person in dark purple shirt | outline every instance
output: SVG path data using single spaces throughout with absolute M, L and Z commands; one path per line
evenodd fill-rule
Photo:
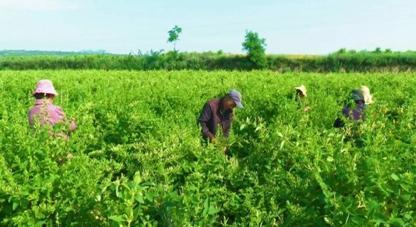
M 241 93 L 235 90 L 231 90 L 223 97 L 219 99 L 213 99 L 207 102 L 204 106 L 198 120 L 199 126 L 200 124 L 203 139 L 212 143 L 216 143 L 216 134 L 218 125 L 221 125 L 224 137 L 228 138 L 230 131 L 233 118 L 233 110 L 235 107 L 239 108 L 243 108 L 242 102 L 242 98 Z
M 345 118 L 350 119 L 356 122 L 360 121 L 361 120 L 365 120 L 365 111 L 367 107 L 367 105 L 372 103 L 372 97 L 367 86 L 363 86 L 359 89 L 353 90 L 352 92 L 352 96 L 351 96 L 354 103 L 346 104 L 342 110 L 342 113 Z M 338 117 L 334 123 L 334 127 L 339 128 L 344 127 L 345 123 L 339 118 Z

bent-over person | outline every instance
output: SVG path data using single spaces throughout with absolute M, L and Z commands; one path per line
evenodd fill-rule
M 229 91 L 226 95 L 221 98 L 217 99 L 213 99 L 207 102 L 204 106 L 198 119 L 198 122 L 200 126 L 203 139 L 208 142 L 215 143 L 218 124 L 221 126 L 224 137 L 227 138 L 229 137 L 231 126 L 233 119 L 233 109 L 237 107 L 238 108 L 243 108 L 242 101 L 242 97 L 239 91 L 233 89 Z

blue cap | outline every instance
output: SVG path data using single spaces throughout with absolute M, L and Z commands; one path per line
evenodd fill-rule
M 242 102 L 242 98 L 241 93 L 234 89 L 233 89 L 229 91 L 228 94 L 232 99 L 235 103 L 238 108 L 243 108 Z

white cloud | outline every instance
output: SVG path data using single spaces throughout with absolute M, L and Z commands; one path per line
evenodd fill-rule
M 67 0 L 0 0 L 0 11 L 56 11 L 69 10 L 73 10 L 78 8 L 76 4 Z

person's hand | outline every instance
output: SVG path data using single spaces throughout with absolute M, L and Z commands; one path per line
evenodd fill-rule
M 228 151 L 229 150 L 227 146 L 225 146 L 223 150 L 224 154 L 227 155 Z
M 72 132 L 76 130 L 77 128 L 77 127 L 76 123 L 74 119 L 72 119 L 69 126 L 69 131 Z
M 217 142 L 216 138 L 214 137 L 210 139 L 210 141 L 212 144 L 216 144 Z
M 65 141 L 68 141 L 69 139 L 69 138 L 67 134 L 63 132 L 59 132 L 57 133 L 53 133 L 54 136 L 61 139 Z
M 72 153 L 68 153 L 66 157 L 66 158 L 68 161 L 72 160 L 74 156 L 73 155 Z

